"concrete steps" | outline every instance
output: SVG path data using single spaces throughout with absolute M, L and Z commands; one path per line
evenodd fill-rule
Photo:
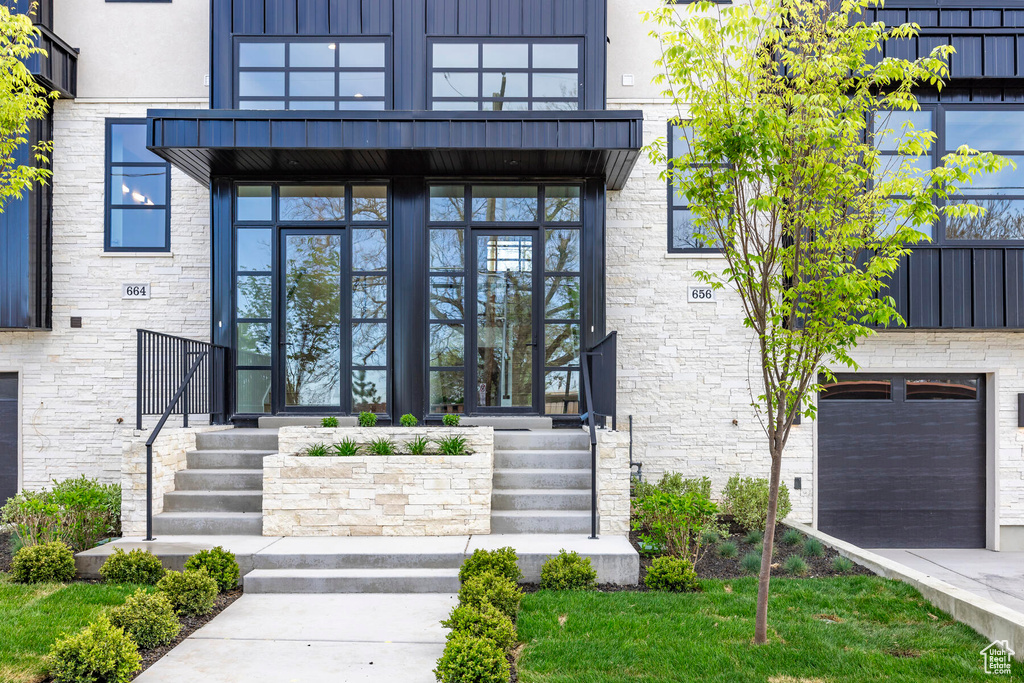
M 495 432 L 495 467 L 493 478 L 491 529 L 492 534 L 588 534 L 591 526 L 591 457 L 589 436 L 581 430 L 549 430 L 545 431 Z
M 456 593 L 459 589 L 458 568 L 405 568 L 365 569 L 256 569 L 245 576 L 244 591 L 250 593 Z
M 165 512 L 155 515 L 153 519 L 153 534 L 182 535 L 212 535 L 216 534 L 235 535 L 262 535 L 262 512 L 239 512 L 204 511 L 200 512 Z
M 213 535 L 246 536 L 262 534 L 262 505 L 263 461 L 265 457 L 277 452 L 277 431 L 270 429 L 233 429 L 197 434 L 196 449 L 186 453 L 187 468 L 175 473 L 175 490 L 164 495 L 164 511 L 153 516 L 153 530 L 155 535 L 186 536 L 208 536 Z

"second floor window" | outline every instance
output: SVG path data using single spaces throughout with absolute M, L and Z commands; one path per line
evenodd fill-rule
M 532 110 L 578 110 L 582 97 L 580 43 L 575 41 L 546 42 L 452 41 L 434 41 L 430 51 L 430 101 L 432 110 L 482 110 L 489 111 Z
M 238 109 L 289 110 L 384 110 L 387 106 L 387 56 L 386 43 L 382 41 L 306 39 L 268 41 L 267 40 L 240 40 L 237 45 L 235 90 Z
M 677 186 L 678 178 L 670 180 L 668 190 L 669 223 L 668 236 L 668 252 L 673 253 L 685 253 L 714 252 L 718 250 L 707 247 L 697 234 L 698 230 L 694 222 L 694 215 L 691 209 L 690 199 L 682 189 Z M 670 160 L 690 153 L 690 141 L 693 135 L 691 127 L 669 123 L 668 156 Z
M 168 251 L 170 242 L 170 164 L 146 148 L 146 119 L 107 119 L 106 226 L 105 251 Z

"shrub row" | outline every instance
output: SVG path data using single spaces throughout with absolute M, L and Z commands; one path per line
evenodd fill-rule
M 309 446 L 300 454 L 307 457 L 348 457 L 359 455 L 365 447 L 358 445 L 353 439 L 347 438 L 338 443 L 327 445 L 323 443 L 317 443 Z M 459 456 L 471 454 L 467 446 L 467 438 L 457 435 L 452 435 L 433 441 L 437 446 L 437 454 Z M 385 456 L 401 454 L 399 447 L 393 440 L 385 437 L 380 437 L 372 440 L 365 448 L 366 452 L 371 455 Z M 403 444 L 404 451 L 412 455 L 425 455 L 430 442 L 424 437 L 416 437 Z
M 377 415 L 371 412 L 361 412 L 358 417 L 358 424 L 362 427 L 372 427 L 376 425 L 378 420 Z M 414 427 L 418 425 L 418 420 L 413 414 L 403 414 L 399 420 L 399 424 L 404 427 Z M 442 422 L 445 426 L 456 427 L 460 425 L 460 416 L 456 414 L 447 414 L 442 417 Z M 339 421 L 337 417 L 332 416 L 322 418 L 321 422 L 321 426 L 325 428 L 335 428 L 339 426 Z
M 183 572 L 166 571 L 158 559 L 147 551 L 138 548 L 126 553 L 117 548 L 100 569 L 101 576 L 108 582 L 156 585 L 155 593 L 141 587 L 128 597 L 122 605 L 110 609 L 79 633 L 61 636 L 49 652 L 48 663 L 55 683 L 123 683 L 130 680 L 141 667 L 139 648 L 150 649 L 167 644 L 177 637 L 181 629 L 180 617 L 208 614 L 213 610 L 218 591 L 229 590 L 237 585 L 240 572 L 234 555 L 220 547 L 201 551 L 187 559 Z M 70 550 L 60 542 L 47 545 L 23 548 L 16 556 L 37 557 L 41 550 L 59 546 L 71 561 L 72 577 L 74 569 Z M 62 557 L 55 565 L 64 566 L 64 555 L 54 549 L 49 551 Z

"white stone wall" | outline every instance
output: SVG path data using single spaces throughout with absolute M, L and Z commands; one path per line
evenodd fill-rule
M 628 535 L 630 516 L 630 489 L 629 438 L 628 432 L 601 430 L 598 433 L 598 471 L 597 475 L 598 493 L 599 534 Z
M 133 426 L 135 410 L 135 340 L 138 327 L 204 340 L 209 338 L 210 285 L 209 192 L 177 170 L 172 171 L 171 250 L 169 254 L 104 254 L 105 117 L 143 117 L 150 107 L 191 108 L 202 104 L 194 100 L 179 100 L 118 102 L 81 100 L 56 102 L 54 114 L 53 249 L 53 331 L 0 331 L 0 372 L 19 372 L 21 425 L 21 481 L 24 488 L 40 488 L 51 480 L 83 474 L 110 482 L 120 481 L 124 428 Z M 151 300 L 121 300 L 120 285 L 126 282 L 152 283 Z M 83 327 L 70 329 L 71 316 L 82 316 Z
M 143 536 L 146 530 L 146 449 L 145 444 L 149 437 L 149 430 L 124 429 L 122 433 L 123 447 L 121 463 L 122 509 L 122 532 L 124 536 Z M 226 430 L 230 426 L 203 426 L 186 428 L 164 428 L 154 443 L 153 450 L 153 484 L 152 511 L 154 515 L 163 511 L 163 498 L 165 493 L 175 490 L 175 473 L 185 469 L 187 452 L 196 449 L 196 435 L 203 432 Z
M 489 427 L 463 428 L 338 428 L 334 429 L 287 427 L 279 430 L 279 454 L 264 458 L 263 509 L 263 532 L 265 536 L 428 536 L 489 534 L 493 467 L 493 429 Z M 454 434 L 466 437 L 471 455 L 462 456 L 422 455 L 327 457 L 295 456 L 313 443 L 331 444 L 349 438 L 362 445 L 385 435 L 399 445 L 420 435 L 433 440 Z

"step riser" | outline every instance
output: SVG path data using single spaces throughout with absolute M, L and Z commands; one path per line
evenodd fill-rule
M 196 435 L 197 450 L 242 450 L 277 451 L 278 445 L 277 433 L 273 431 L 262 433 L 249 432 L 239 433 L 233 430 L 224 430 L 226 431 L 200 433 Z
M 236 452 L 198 451 L 188 451 L 187 456 L 187 467 L 191 469 L 261 469 L 263 465 L 263 460 L 265 456 L 261 453 Z
M 547 534 L 561 533 L 570 534 L 588 534 L 591 530 L 591 522 L 589 516 L 571 517 L 546 517 L 540 516 L 516 517 L 491 516 L 491 534 L 498 534 L 502 533 Z
M 441 593 L 457 593 L 460 587 L 457 577 L 367 577 L 248 577 L 243 580 L 244 590 L 248 594 L 263 593 Z
M 249 518 L 230 519 L 210 518 L 185 518 L 165 517 L 161 515 L 155 515 L 153 519 L 153 526 L 154 534 L 175 535 L 262 535 L 262 515 L 254 514 Z
M 256 493 L 237 495 L 216 495 L 216 493 L 183 491 L 177 491 L 164 494 L 164 511 L 171 512 L 262 512 L 262 493 Z
M 262 473 L 246 473 L 230 472 L 220 473 L 208 471 L 185 470 L 175 473 L 175 486 L 177 490 L 202 491 L 236 490 L 262 491 Z
M 547 450 L 552 451 L 575 450 L 590 450 L 589 436 L 581 431 L 571 430 L 560 431 L 555 430 L 548 432 L 495 432 L 494 439 L 494 446 L 496 450 Z
M 446 553 L 430 554 L 372 554 L 300 554 L 278 555 L 261 554 L 256 557 L 256 569 L 445 569 L 459 568 L 467 555 Z
M 512 511 L 517 510 L 569 510 L 584 511 L 590 509 L 591 495 L 589 490 L 582 490 L 577 493 L 545 493 L 541 491 L 528 494 L 514 494 L 506 493 L 500 490 L 494 490 L 492 497 L 492 509 Z
M 504 471 L 495 471 L 493 478 L 494 489 L 580 489 L 589 488 L 591 484 L 591 475 L 589 471 L 583 470 L 571 473 L 545 472 L 538 473 L 532 472 L 519 472 L 515 470 L 508 470 Z
M 589 451 L 562 451 L 558 452 L 540 451 L 495 451 L 495 468 L 521 468 L 542 469 L 546 468 L 563 469 L 591 469 L 591 457 Z

